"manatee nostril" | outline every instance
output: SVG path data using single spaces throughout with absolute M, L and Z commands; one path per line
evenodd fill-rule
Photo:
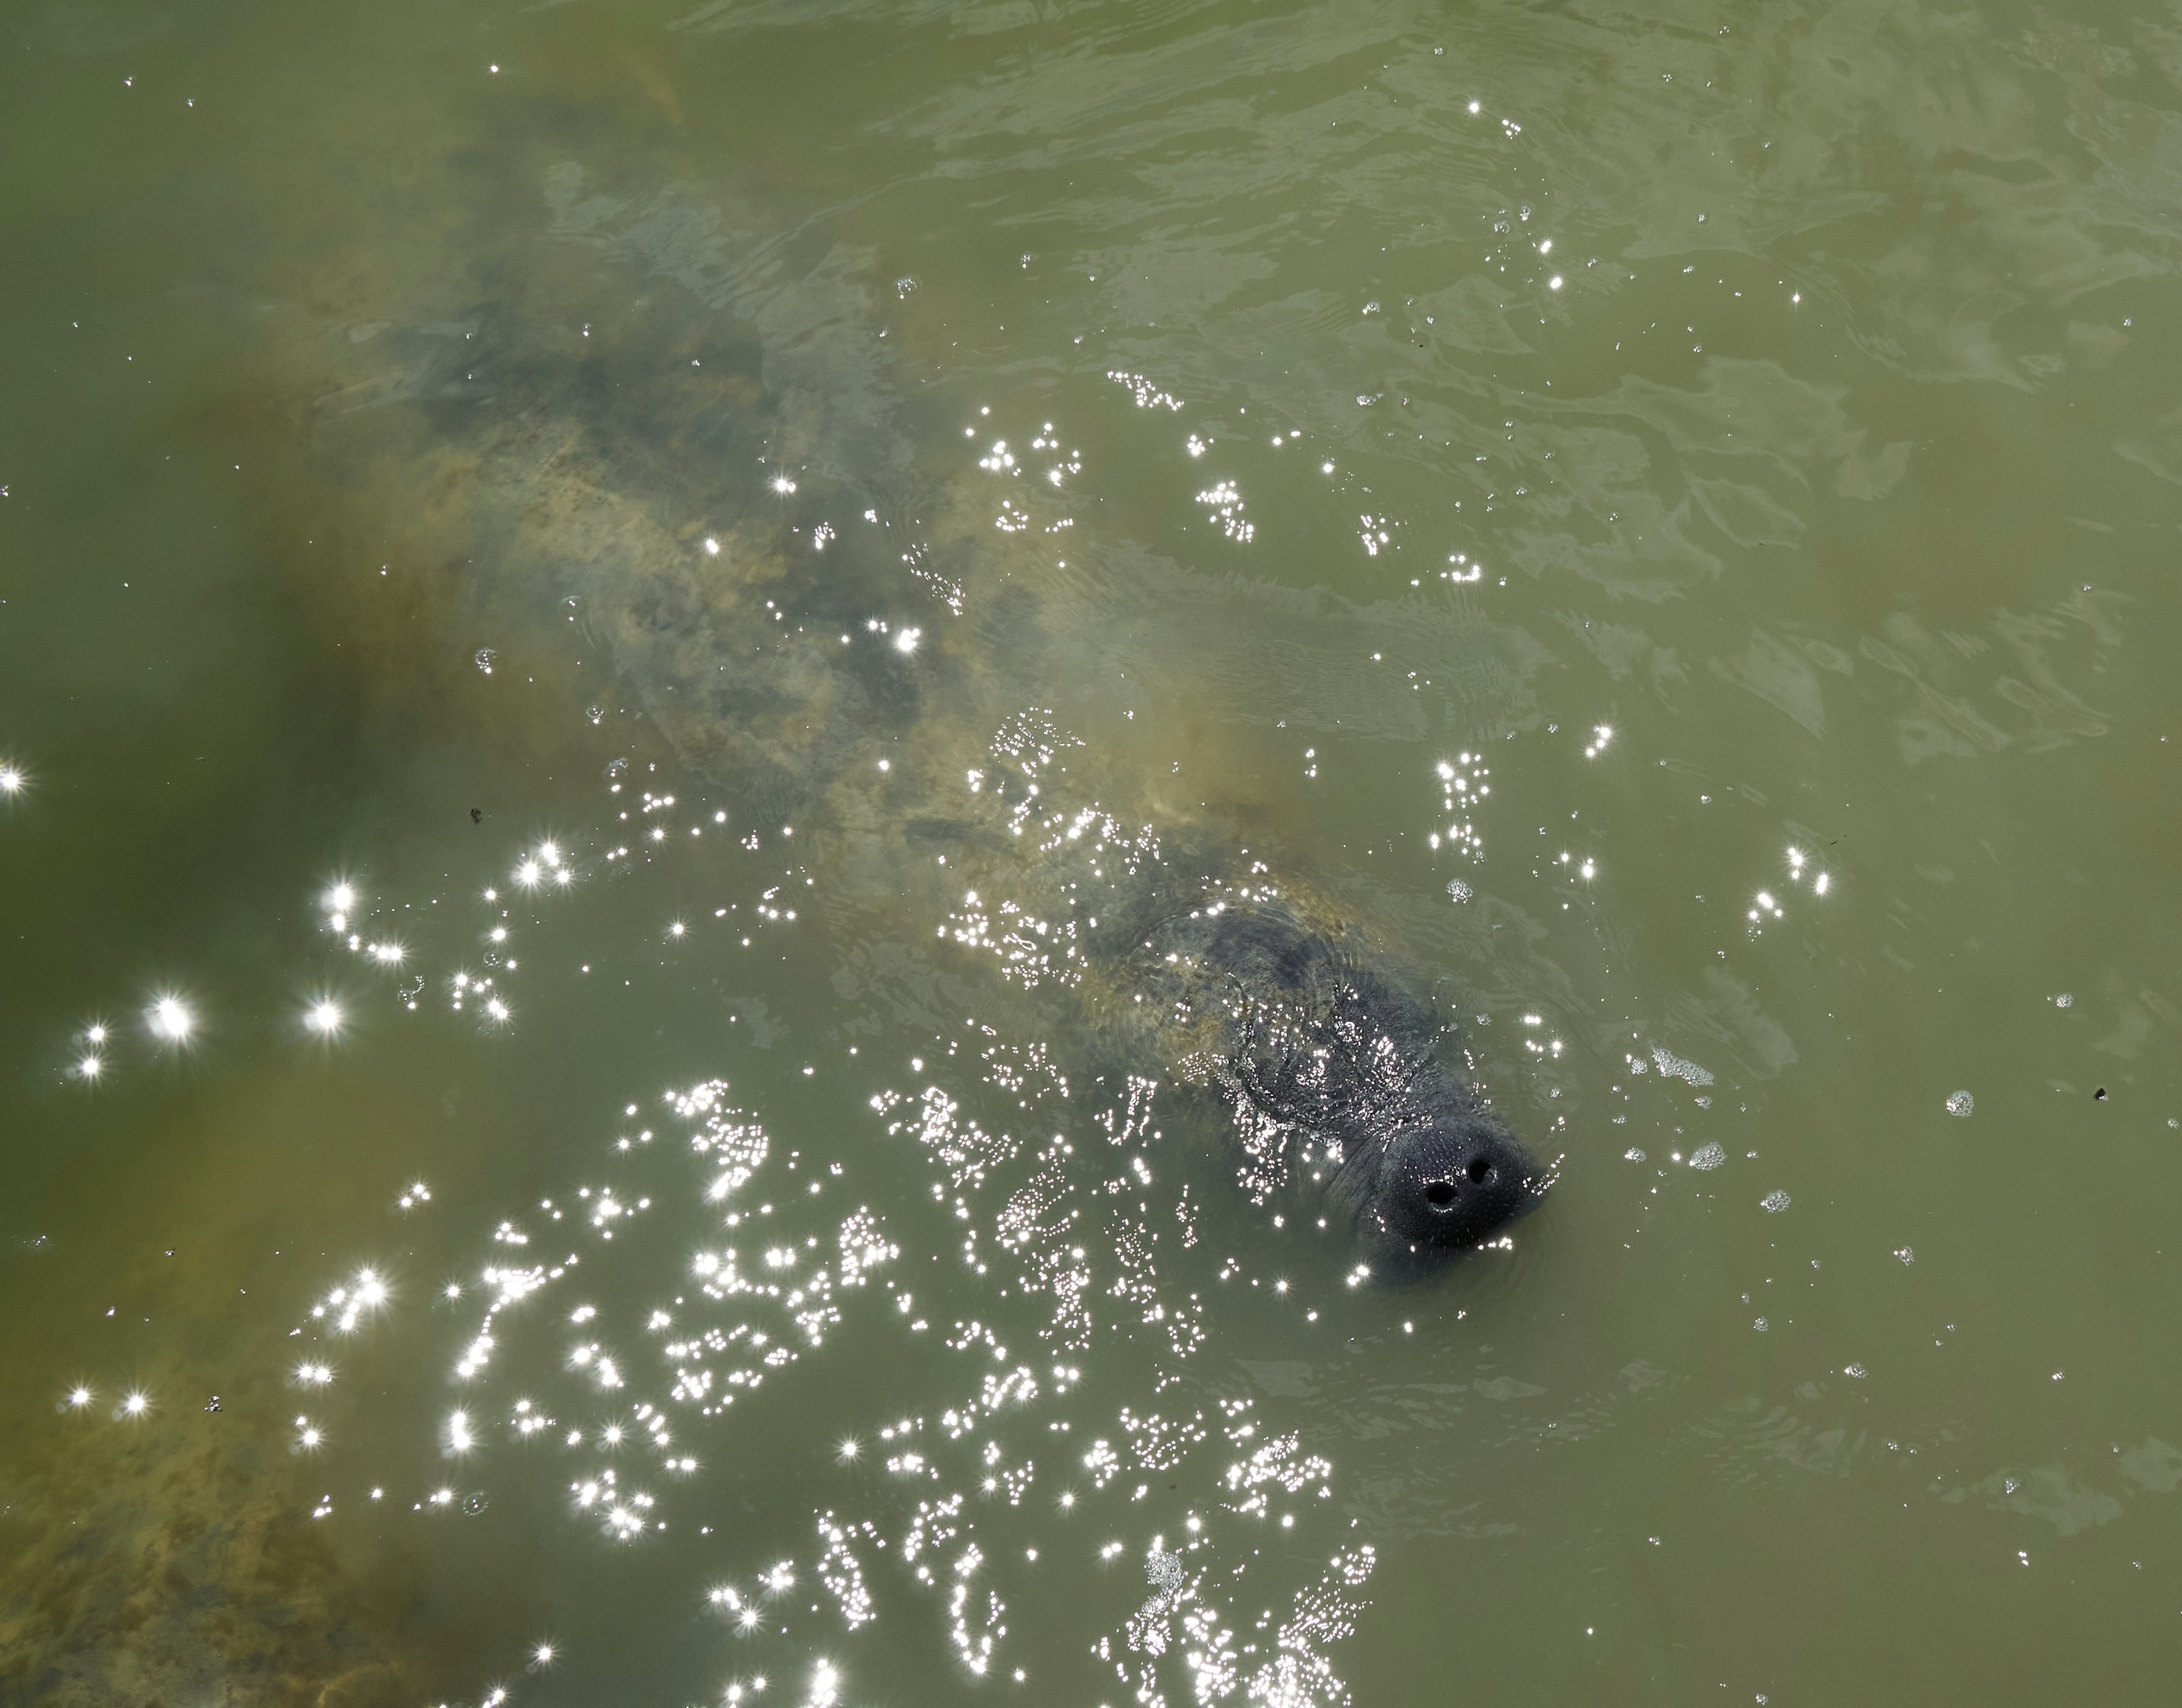
M 1485 1184 L 1493 1177 L 1494 1170 L 1487 1160 L 1482 1157 L 1476 1157 L 1470 1162 L 1464 1171 L 1469 1180 L 1475 1184 Z
M 1424 1196 L 1428 1203 L 1436 1210 L 1444 1211 L 1452 1208 L 1458 1196 L 1457 1188 L 1451 1180 L 1439 1180 L 1429 1182 L 1424 1188 Z

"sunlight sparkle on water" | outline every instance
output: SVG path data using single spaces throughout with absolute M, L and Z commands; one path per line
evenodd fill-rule
M 179 998 L 170 995 L 157 998 L 148 1015 L 148 1024 L 156 1034 L 173 1042 L 178 1043 L 187 1040 L 193 1029 L 194 1017 Z
M 345 1018 L 340 1007 L 332 1000 L 320 1000 L 306 1012 L 305 1023 L 311 1030 L 323 1036 L 331 1036 L 339 1031 Z
M 22 791 L 26 784 L 26 776 L 20 767 L 11 763 L 0 764 L 0 795 L 12 796 Z

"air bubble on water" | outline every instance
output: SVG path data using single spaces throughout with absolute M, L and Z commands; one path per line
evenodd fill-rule
M 474 661 L 482 672 L 491 675 L 497 655 L 494 649 L 487 648 L 480 649 L 476 653 Z
M 1689 1158 L 1688 1167 L 1702 1171 L 1709 1171 L 1723 1166 L 1728 1158 L 1723 1145 L 1717 1143 L 1708 1143 L 1694 1152 Z
M 1712 1073 L 1698 1064 L 1679 1057 L 1662 1047 L 1654 1045 L 1651 1053 L 1658 1070 L 1661 1075 L 1683 1079 L 1694 1087 L 1702 1087 L 1715 1083 Z
M 1472 898 L 1474 892 L 1468 884 L 1458 879 L 1449 880 L 1446 888 L 1447 893 L 1452 901 L 1458 904 L 1465 903 Z
M 460 1503 L 461 1511 L 466 1515 L 481 1515 L 489 1506 L 489 1497 L 482 1492 L 475 1492 L 464 1497 Z
M 1959 1117 L 1967 1117 L 1972 1114 L 1976 1104 L 1971 1093 L 1966 1089 L 1960 1089 L 1949 1094 L 1945 1102 L 1945 1109 L 1949 1115 Z
M 1907 1245 L 1896 1250 L 1893 1255 L 1906 1266 L 1914 1263 L 1914 1249 Z
M 1780 1213 L 1789 1208 L 1792 1202 L 1790 1194 L 1784 1190 L 1777 1189 L 1768 1193 L 1760 1202 L 1761 1208 L 1769 1213 Z
M 1625 1151 L 1624 1156 L 1625 1159 L 1632 1163 L 1641 1163 L 1646 1160 L 1646 1152 L 1640 1148 L 1632 1146 Z
M 1867 1373 L 1865 1367 L 1860 1363 L 1853 1363 L 1844 1368 L 1843 1374 L 1853 1379 L 1863 1379 Z
M 595 725 L 601 724 L 605 714 L 603 708 L 595 705 L 587 708 L 585 715 L 590 723 Z
M 2071 993 L 2064 992 L 2057 995 L 2052 999 L 2057 1008 L 2065 1009 L 2073 1006 L 2074 998 Z

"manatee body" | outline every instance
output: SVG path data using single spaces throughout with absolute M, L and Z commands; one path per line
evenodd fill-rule
M 1460 1048 L 1455 1029 L 1369 962 L 1279 906 L 1216 902 L 1154 926 L 1142 939 L 1165 1022 L 1190 1048 L 1182 1069 L 1217 1090 L 1230 1106 L 1244 1152 L 1244 1181 L 1262 1197 L 1288 1187 L 1313 1196 L 1351 1229 L 1377 1272 L 1415 1270 L 1493 1238 L 1538 1204 L 1547 1186 L 1544 1169 L 1447 1059 Z

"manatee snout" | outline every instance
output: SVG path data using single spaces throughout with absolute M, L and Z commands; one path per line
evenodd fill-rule
M 1379 1174 L 1377 1191 L 1359 1217 L 1367 1230 L 1401 1255 L 1422 1258 L 1484 1244 L 1537 1206 L 1544 1193 L 1542 1170 L 1520 1140 L 1482 1111 L 1466 1109 L 1386 1138 L 1386 1162 Z

